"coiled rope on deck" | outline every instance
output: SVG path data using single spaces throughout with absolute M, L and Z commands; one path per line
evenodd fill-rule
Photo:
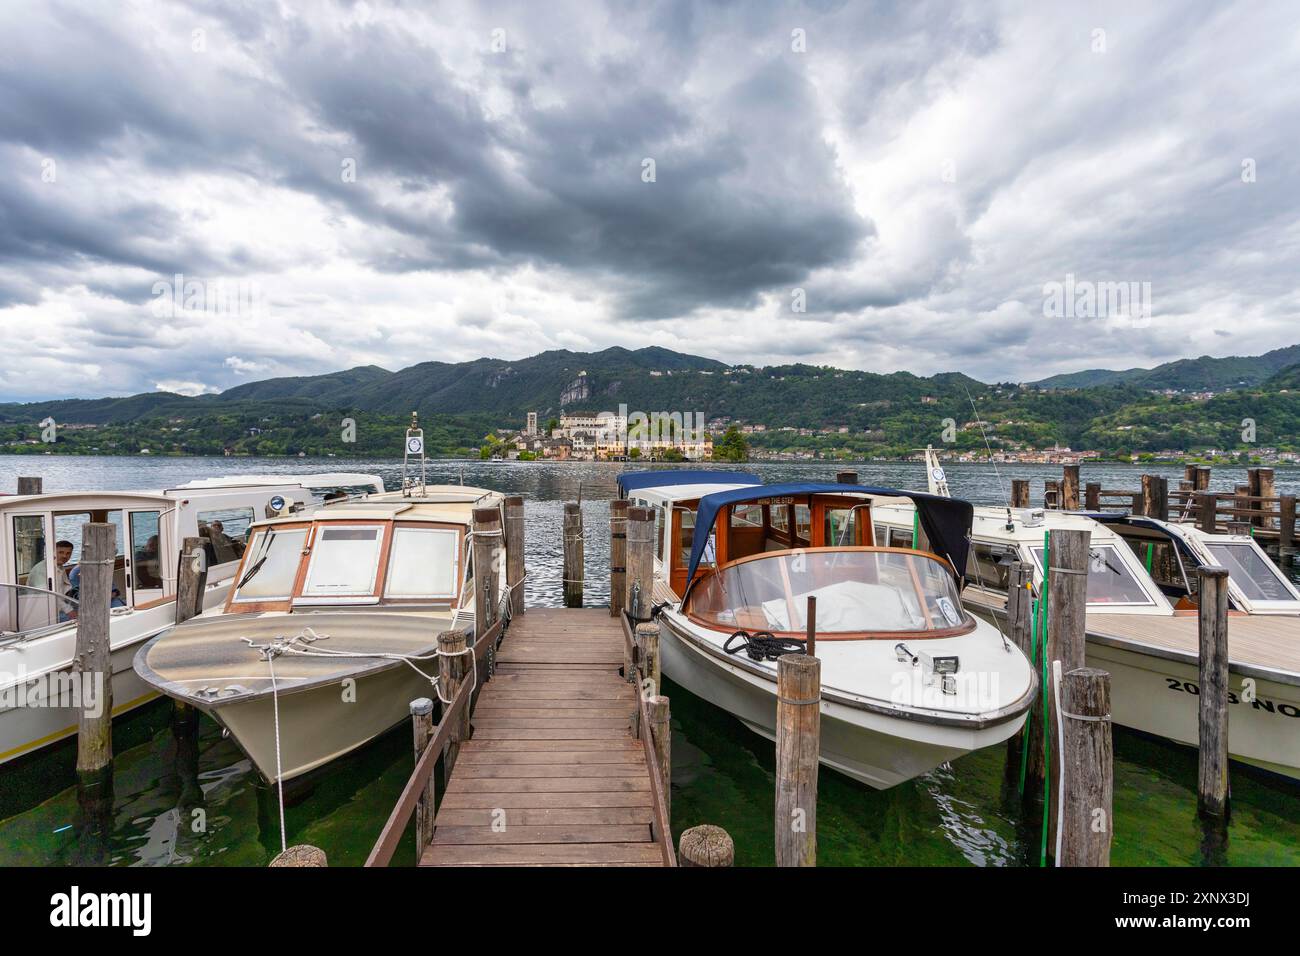
M 776 660 L 784 654 L 805 651 L 806 642 L 802 639 L 783 637 L 777 637 L 767 630 L 752 632 L 741 629 L 732 633 L 722 648 L 728 654 L 734 655 L 744 651 L 753 661 Z M 732 643 L 738 639 L 744 641 L 733 648 Z

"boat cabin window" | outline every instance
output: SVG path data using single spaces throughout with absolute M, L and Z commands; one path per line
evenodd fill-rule
M 395 528 L 384 593 L 386 597 L 398 599 L 429 598 L 451 599 L 455 597 L 459 578 L 458 546 L 459 534 L 453 529 L 409 527 L 399 525 Z
M 1281 601 L 1294 602 L 1297 598 L 1287 586 L 1278 568 L 1250 544 L 1227 544 L 1206 542 L 1206 547 L 1217 563 L 1228 570 L 1232 580 L 1250 601 Z
M 242 576 L 237 583 L 233 600 L 237 603 L 260 601 L 284 601 L 291 597 L 306 540 L 307 528 L 278 529 L 271 527 L 254 532 Z
M 826 546 L 843 547 L 854 546 L 858 544 L 857 530 L 856 509 L 848 508 L 825 508 L 824 513 L 824 539 Z
M 778 538 L 788 541 L 789 536 L 789 505 L 775 504 L 769 507 L 770 526 Z
M 304 597 L 372 595 L 374 591 L 378 572 L 383 530 L 381 526 L 325 526 L 320 527 L 313 543 L 310 562 L 302 592 Z
M 851 636 L 936 632 L 943 634 L 969 629 L 974 623 L 962 609 L 952 574 L 942 562 L 924 553 L 877 549 L 820 548 L 793 552 L 773 552 L 729 564 L 697 582 L 687 599 L 686 614 L 704 625 L 725 630 L 766 630 L 775 633 L 801 633 L 806 630 L 807 598 L 816 597 L 818 636 L 836 635 Z
M 914 547 L 914 537 L 911 531 L 907 531 L 894 528 L 889 529 L 888 547 L 911 549 Z
M 972 542 L 968 557 L 967 574 L 968 581 L 985 588 L 1004 592 L 1008 590 L 1011 565 L 1016 558 L 1015 552 L 1001 546 L 980 542 Z
M 132 561 L 134 577 L 134 590 L 138 602 L 143 596 L 142 591 L 157 591 L 156 596 L 161 596 L 163 587 L 160 540 L 160 511 L 134 511 L 130 513 L 130 527 L 132 546 Z
M 202 539 L 209 568 L 240 560 L 246 547 L 248 530 L 255 518 L 252 507 L 224 509 L 200 512 L 196 516 L 199 535 Z
M 1092 605 L 1152 605 L 1154 600 L 1126 564 L 1113 545 L 1093 545 L 1090 550 L 1087 584 L 1087 604 Z M 1041 573 L 1043 569 L 1043 546 L 1035 546 L 1030 549 Z
M 793 507 L 796 539 L 806 546 L 811 543 L 811 510 L 808 504 L 795 503 Z

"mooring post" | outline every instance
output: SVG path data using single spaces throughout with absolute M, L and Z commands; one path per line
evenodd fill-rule
M 106 522 L 90 522 L 83 525 L 81 554 L 78 563 L 80 574 L 77 614 L 74 670 L 80 687 L 81 708 L 79 713 L 76 769 L 79 776 L 97 776 L 112 763 L 112 670 L 110 640 L 110 610 L 116 547 L 116 527 Z
M 663 785 L 663 794 L 665 817 L 671 822 L 671 730 L 669 697 L 656 694 L 647 701 L 648 718 L 652 749 Z M 671 840 L 671 833 L 664 838 Z
M 1056 690 L 1052 686 L 1055 662 L 1059 661 L 1062 674 L 1085 666 L 1087 573 L 1090 557 L 1090 531 L 1061 529 L 1050 532 L 1049 545 L 1050 559 L 1049 576 L 1047 652 L 1047 674 L 1049 709 L 1048 726 L 1044 728 L 1051 757 L 1048 762 L 1050 775 L 1049 800 L 1049 853 L 1055 844 L 1060 809 L 1057 805 L 1062 759 L 1058 726 L 1060 704 Z
M 509 496 L 504 499 L 504 536 L 506 555 L 506 578 L 509 591 L 509 605 L 512 618 L 523 615 L 526 609 L 525 604 L 524 583 L 526 576 L 525 551 L 525 516 L 524 499 L 520 496 Z
M 680 867 L 724 868 L 733 866 L 735 857 L 734 842 L 725 829 L 714 825 L 704 824 L 689 828 L 682 832 L 679 842 L 678 859 Z
M 1011 507 L 1017 509 L 1023 509 L 1030 507 L 1030 488 L 1028 479 L 1013 479 L 1011 483 Z
M 1280 497 L 1279 508 L 1279 560 L 1289 559 L 1294 553 L 1294 543 L 1296 512 L 1296 497 L 1292 495 L 1284 495 Z
M 1217 500 L 1215 494 L 1207 492 L 1196 493 L 1197 509 L 1197 525 L 1201 530 L 1211 534 L 1216 532 L 1217 526 Z
M 1228 569 L 1203 566 L 1198 569 L 1199 587 L 1198 627 L 1199 637 L 1199 744 L 1198 813 L 1204 818 L 1221 819 L 1227 816 L 1229 792 L 1228 747 L 1228 661 Z
M 17 495 L 38 495 L 42 493 L 43 481 L 40 476 L 20 476 L 17 480 Z
M 566 608 L 579 608 L 583 606 L 584 572 L 583 518 L 580 503 L 571 502 L 564 505 L 563 528 L 563 603 Z
M 1044 484 L 1044 494 L 1043 505 L 1045 509 L 1054 510 L 1060 509 L 1061 505 L 1060 486 L 1060 481 L 1056 479 L 1045 479 Z
M 626 596 L 627 530 L 627 519 L 629 504 L 626 499 L 615 499 L 610 502 L 610 615 L 617 618 L 625 606 Z
M 1007 625 L 1008 635 L 1027 660 L 1035 660 L 1033 645 L 1034 637 L 1032 623 L 1032 566 L 1026 562 L 1014 561 L 1009 568 L 1007 587 Z M 1022 751 L 1022 734 L 1014 734 L 1008 741 L 1007 751 L 1008 771 L 1013 769 L 1018 774 Z M 1031 733 L 1036 724 L 1041 724 L 1041 707 L 1036 715 L 1032 708 L 1029 719 Z M 1036 780 L 1041 781 L 1042 764 L 1040 755 Z M 1037 750 L 1041 753 L 1041 727 Z M 1031 738 L 1029 754 L 1034 752 Z
M 1068 464 L 1063 466 L 1063 475 L 1060 487 L 1062 509 L 1069 511 L 1080 511 L 1080 466 L 1076 464 Z
M 846 470 L 837 472 L 836 477 L 836 482 L 841 484 L 858 485 L 858 472 Z
M 659 625 L 653 622 L 638 623 L 635 628 L 635 637 L 639 655 L 642 680 L 650 680 L 653 685 L 653 695 L 659 695 L 661 686 L 660 637 Z
M 179 555 L 177 568 L 174 622 L 178 625 L 202 613 L 207 576 L 206 557 L 201 536 L 184 537 Z M 173 730 L 178 736 L 191 734 L 197 729 L 198 713 L 194 706 L 175 699 L 173 714 Z
M 1276 496 L 1275 472 L 1273 468 L 1256 468 L 1256 476 L 1253 480 L 1256 487 L 1254 494 L 1258 495 L 1261 499 L 1269 499 Z M 1270 516 L 1252 516 L 1251 524 L 1264 529 L 1273 529 L 1273 520 Z M 1265 500 L 1259 500 L 1253 503 L 1257 509 L 1263 511 L 1273 511 L 1273 502 Z
M 466 653 L 467 645 L 465 634 L 463 630 L 451 630 L 440 633 L 438 637 L 439 693 L 443 703 L 443 717 L 467 676 L 471 655 Z M 470 717 L 470 708 L 465 706 L 454 723 L 445 752 L 445 777 L 449 779 L 460 749 L 461 742 L 468 740 L 471 732 Z
M 1194 464 L 1185 464 L 1184 469 L 1184 480 L 1190 483 L 1193 489 L 1195 488 L 1197 479 L 1198 466 Z
M 498 569 L 503 542 L 501 511 L 496 507 L 474 508 L 472 514 L 472 528 L 473 540 L 472 549 L 475 591 L 475 623 L 474 628 L 475 642 L 496 623 L 499 610 L 498 598 L 499 590 Z
M 432 768 L 415 812 L 416 856 L 417 862 L 433 836 L 436 801 L 436 790 L 435 775 Z M 417 766 L 434 733 L 433 712 L 433 701 L 429 698 L 417 698 L 410 703 L 413 731 L 414 755 Z
M 1211 466 L 1196 466 L 1195 489 L 1199 491 L 1204 491 L 1209 489 L 1211 474 Z
M 625 599 L 625 607 L 635 620 L 648 618 L 653 607 L 654 511 L 647 508 L 630 507 L 628 511 L 627 538 L 627 595 Z
M 1065 782 L 1064 805 L 1062 811 L 1059 865 L 1063 866 L 1094 867 L 1109 866 L 1113 815 L 1113 745 L 1110 718 L 1110 677 L 1106 671 L 1084 667 L 1068 671 L 1061 677 L 1061 701 L 1064 743 L 1063 766 Z
M 267 867 L 291 867 L 295 868 L 308 867 L 328 867 L 327 854 L 321 849 L 307 843 L 290 847 L 275 856 L 269 863 Z
M 1157 475 L 1145 474 L 1141 476 L 1141 503 L 1139 513 L 1143 516 L 1166 520 L 1168 516 L 1167 495 L 1167 479 Z
M 1090 512 L 1097 512 L 1101 510 L 1100 499 L 1101 485 L 1097 482 L 1088 482 L 1085 486 L 1085 509 Z
M 1232 520 L 1225 523 L 1225 530 L 1229 535 L 1248 536 L 1250 533 L 1250 523 L 1240 520 Z
M 816 866 L 816 824 L 820 723 L 820 659 L 803 654 L 785 654 L 778 659 L 776 742 L 776 785 L 775 842 L 777 866 Z

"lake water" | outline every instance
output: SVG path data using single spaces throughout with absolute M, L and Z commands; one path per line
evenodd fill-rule
M 114 725 L 116 757 L 110 820 L 98 839 L 86 840 L 72 772 L 76 752 L 68 745 L 0 773 L 0 865 L 92 863 L 123 865 L 264 865 L 280 845 L 275 794 L 213 722 L 203 719 L 197 740 L 175 740 L 169 726 L 170 703 L 163 700 Z M 959 759 L 907 784 L 877 793 L 823 767 L 820 775 L 818 814 L 819 863 L 826 865 L 1036 865 L 1041 810 L 1024 813 L 1005 772 L 1005 750 L 997 746 Z M 1300 865 L 1300 788 L 1233 766 L 1231 823 L 1226 847 L 1205 839 L 1196 817 L 1196 754 L 1194 750 L 1116 729 L 1114 865 Z M 774 752 L 771 743 L 751 733 L 729 715 L 665 680 L 673 717 L 672 807 L 674 831 L 704 822 L 723 825 L 736 840 L 738 865 L 770 865 L 773 861 Z M 588 463 L 441 462 L 430 463 L 429 481 L 482 485 L 527 498 L 527 603 L 552 606 L 560 604 L 562 503 L 582 498 L 586 532 L 587 604 L 608 604 L 608 506 L 621 465 Z M 362 864 L 412 768 L 410 730 L 403 725 L 365 749 L 330 766 L 287 795 L 288 842 L 322 846 L 334 866 Z M 213 475 L 356 471 L 379 474 L 391 488 L 400 483 L 401 461 L 341 458 L 322 460 L 0 456 L 0 490 L 13 490 L 19 475 L 42 475 L 45 490 L 155 489 Z M 1011 477 L 1031 478 L 1031 500 L 1041 501 L 1044 479 L 1060 477 L 1058 466 L 1023 466 L 954 465 L 947 468 L 952 493 L 986 505 L 1003 501 Z M 766 480 L 832 480 L 838 467 L 855 467 L 863 483 L 923 488 L 926 476 L 920 463 L 746 464 Z M 1099 464 L 1083 466 L 1084 479 L 1111 488 L 1137 488 L 1143 470 L 1164 474 L 1176 485 L 1183 469 Z M 1211 488 L 1227 490 L 1245 481 L 1245 469 L 1215 467 Z M 1277 470 L 1278 493 L 1300 493 L 1300 470 Z M 398 862 L 414 862 L 408 846 Z

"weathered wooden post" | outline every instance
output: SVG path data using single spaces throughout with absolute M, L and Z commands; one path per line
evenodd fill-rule
M 777 866 L 816 866 L 816 829 L 820 720 L 820 659 L 803 654 L 785 654 L 778 659 L 776 742 L 776 785 L 775 840 Z
M 328 867 L 327 855 L 322 849 L 308 844 L 300 844 L 288 848 L 274 857 L 267 867 L 284 867 L 297 868 Z
M 42 493 L 43 481 L 40 476 L 20 476 L 17 480 L 17 494 L 22 496 L 29 495 L 38 495 Z
M 663 786 L 664 815 L 671 822 L 671 730 L 669 697 L 656 694 L 647 701 L 647 710 L 652 749 Z M 671 834 L 667 834 L 665 839 L 671 840 Z
M 1101 510 L 1100 497 L 1101 485 L 1097 482 L 1088 482 L 1085 486 L 1085 509 L 1090 512 L 1097 512 Z
M 1061 498 L 1061 509 L 1069 511 L 1080 511 L 1080 466 L 1076 464 L 1068 464 L 1063 466 L 1063 475 L 1060 488 Z
M 1011 483 L 1011 507 L 1018 509 L 1023 509 L 1030 507 L 1030 482 L 1026 479 L 1013 479 Z
M 642 680 L 651 680 L 653 686 L 653 695 L 659 695 L 661 686 L 660 637 L 659 625 L 653 622 L 637 624 L 635 630 L 636 643 L 638 648 Z
M 1060 486 L 1060 481 L 1055 479 L 1046 479 L 1044 483 L 1044 495 L 1043 504 L 1044 508 L 1051 510 L 1060 509 L 1061 505 Z
M 647 508 L 630 507 L 628 511 L 627 538 L 627 595 L 625 599 L 625 607 L 635 620 L 648 619 L 653 606 L 654 512 Z
M 1261 468 L 1255 469 L 1256 475 L 1252 480 L 1256 489 L 1253 493 L 1264 499 L 1276 497 L 1275 473 L 1273 468 Z M 1273 529 L 1273 518 L 1265 516 L 1252 516 L 1251 524 L 1266 529 Z M 1273 507 L 1273 502 L 1264 500 L 1259 500 L 1253 503 L 1257 509 L 1263 511 L 1271 511 Z
M 1184 469 L 1184 480 L 1190 483 L 1192 489 L 1195 489 L 1197 478 L 1198 466 L 1194 464 L 1185 464 Z
M 712 825 L 704 824 L 689 828 L 682 833 L 679 842 L 678 858 L 679 866 L 685 867 L 725 868 L 733 866 L 735 857 L 734 842 L 725 829 Z
M 1031 663 L 1035 660 L 1032 608 L 1033 594 L 1031 587 L 1033 577 L 1032 564 L 1015 560 L 1009 568 L 1007 610 L 1008 636 Z M 1041 707 L 1032 708 L 1028 720 L 1029 732 L 1027 741 L 1021 741 L 1025 734 L 1016 734 L 1008 740 L 1008 772 L 1013 768 L 1018 772 L 1022 754 L 1022 744 L 1028 747 L 1026 762 L 1026 793 L 1035 791 L 1027 784 L 1034 782 L 1041 784 L 1043 773 Z
M 1230 535 L 1247 536 L 1250 534 L 1250 525 L 1247 521 L 1237 520 L 1231 520 L 1225 523 L 1225 531 Z
M 472 509 L 472 547 L 475 593 L 475 622 L 474 633 L 476 641 L 495 624 L 499 613 L 498 593 L 499 587 L 498 569 L 503 541 L 500 509 L 493 507 Z
M 841 484 L 858 485 L 858 472 L 846 470 L 837 472 L 836 478 L 836 482 Z
M 201 536 L 184 537 L 178 559 L 174 622 L 178 625 L 202 613 L 207 579 L 206 556 Z M 175 699 L 173 714 L 173 732 L 182 736 L 191 734 L 198 728 L 198 712 L 193 706 Z
M 1049 719 L 1046 731 L 1051 756 L 1048 762 L 1051 780 L 1049 791 L 1051 802 L 1058 798 L 1062 760 L 1060 738 L 1057 732 L 1060 705 L 1055 689 L 1050 686 L 1056 661 L 1060 661 L 1061 671 L 1065 673 L 1085 666 L 1087 572 L 1090 559 L 1090 531 L 1061 529 L 1050 532 L 1049 545 L 1049 578 L 1047 643 Z M 1049 847 L 1055 847 L 1059 813 L 1050 813 Z
M 1199 745 L 1198 812 L 1204 818 L 1225 818 L 1228 811 L 1229 784 L 1228 769 L 1228 605 L 1228 569 L 1203 566 L 1198 569 L 1199 587 L 1198 629 L 1199 633 Z
M 416 856 L 417 862 L 433 836 L 436 801 L 435 774 L 431 772 L 414 814 L 417 852 Z M 419 698 L 410 702 L 413 730 L 414 755 L 417 766 L 434 733 L 433 712 L 433 701 L 429 698 Z
M 443 715 L 447 711 L 468 674 L 472 659 L 468 652 L 464 630 L 452 630 L 440 633 L 438 637 L 439 695 L 443 702 Z M 469 739 L 471 731 L 470 718 L 470 709 L 467 705 L 462 709 L 453 726 L 445 752 L 445 777 L 449 780 L 460 749 L 461 742 Z
M 110 767 L 112 762 L 112 670 L 109 628 L 113 570 L 116 552 L 116 527 L 106 522 L 90 522 L 83 525 L 81 555 L 79 560 L 80 578 L 77 613 L 74 670 L 76 675 L 80 709 L 79 713 L 76 769 L 80 780 L 91 783 Z
M 1141 501 L 1140 514 L 1161 520 L 1167 520 L 1168 516 L 1167 479 L 1159 475 L 1143 474 L 1141 478 Z
M 564 505 L 563 529 L 563 598 L 564 606 L 570 608 L 580 608 L 583 604 L 584 576 L 584 552 L 582 511 L 579 503 L 571 502 Z
M 1061 680 L 1061 707 L 1064 741 L 1063 768 L 1065 780 L 1061 825 L 1060 866 L 1109 866 L 1113 826 L 1113 745 L 1110 718 L 1110 676 L 1105 671 L 1084 667 L 1065 672 Z
M 627 529 L 627 519 L 629 504 L 626 499 L 615 499 L 610 502 L 610 615 L 617 617 L 625 607 L 626 595 Z
M 1294 544 L 1296 513 L 1296 497 L 1292 495 L 1284 495 L 1280 497 L 1279 508 L 1279 559 L 1283 561 L 1290 558 L 1294 553 Z
M 1202 492 L 1196 494 L 1197 508 L 1197 526 L 1202 530 L 1208 533 L 1215 533 L 1217 528 L 1217 500 L 1214 493 Z
M 1204 491 L 1209 489 L 1211 474 L 1211 466 L 1197 466 L 1195 478 L 1195 490 Z
M 506 553 L 506 577 L 509 590 L 509 603 L 511 618 L 525 614 L 525 604 L 524 583 L 526 576 L 525 549 L 525 520 L 524 499 L 520 496 L 509 496 L 504 499 L 504 537 Z

